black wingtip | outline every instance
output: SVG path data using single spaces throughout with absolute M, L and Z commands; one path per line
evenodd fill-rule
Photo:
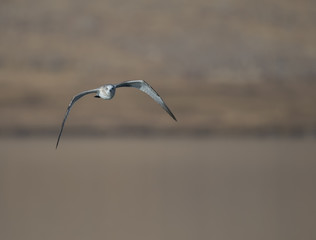
M 57 150 L 59 143 L 62 131 L 61 130 L 58 136 L 57 143 L 56 142 L 55 150 Z M 63 129 L 63 126 L 62 127 Z
M 169 114 L 174 120 L 175 121 L 177 122 L 178 121 L 175 116 L 171 113 L 171 110 Z

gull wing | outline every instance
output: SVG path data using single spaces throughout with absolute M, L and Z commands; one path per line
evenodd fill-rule
M 70 103 L 66 111 L 66 113 L 62 123 L 60 131 L 58 137 L 56 145 L 56 149 L 57 149 L 59 142 L 64 126 L 66 120 L 72 107 L 74 103 L 82 97 L 88 94 L 94 93 L 98 93 L 99 89 L 92 89 L 94 90 L 90 90 L 82 92 L 73 97 L 73 98 Z
M 133 81 L 128 81 L 115 85 L 116 88 L 123 87 L 133 87 L 138 89 L 144 92 L 148 95 L 160 105 L 175 121 L 177 121 L 176 117 L 174 115 L 168 107 L 164 102 L 162 98 L 159 95 L 149 84 L 142 80 L 131 80 Z

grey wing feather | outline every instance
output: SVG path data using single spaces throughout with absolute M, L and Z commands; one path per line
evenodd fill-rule
M 128 81 L 120 83 L 115 86 L 116 88 L 123 87 L 133 87 L 138 89 L 146 93 L 147 94 L 161 106 L 175 121 L 177 121 L 176 117 L 174 115 L 168 107 L 164 102 L 162 98 L 159 95 L 149 84 L 142 80 L 131 80 L 133 81 Z
M 88 94 L 92 93 L 96 93 L 100 90 L 96 89 L 92 89 L 94 90 L 90 90 L 82 92 L 73 97 L 73 98 L 69 104 L 68 108 L 67 108 L 65 116 L 62 123 L 60 131 L 58 137 L 56 145 L 56 149 L 57 149 L 59 142 L 64 126 L 66 120 L 72 107 L 74 103 L 82 97 Z

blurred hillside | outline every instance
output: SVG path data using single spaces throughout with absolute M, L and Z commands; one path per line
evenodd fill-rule
M 57 134 L 67 106 L 73 95 L 81 91 L 105 84 L 135 79 L 145 79 L 158 91 L 179 120 L 176 124 L 149 98 L 133 89 L 120 89 L 112 102 L 98 101 L 91 96 L 78 102 L 72 110 L 65 129 L 65 134 L 97 134 L 156 133 L 171 134 L 175 133 L 192 134 L 225 133 L 275 133 L 296 134 L 316 132 L 316 30 L 316 3 L 311 0 L 294 1 L 276 0 L 261 1 L 239 0 L 196 1 L 178 0 L 165 1 L 79 0 L 1 0 L 0 8 L 0 135 L 15 134 Z

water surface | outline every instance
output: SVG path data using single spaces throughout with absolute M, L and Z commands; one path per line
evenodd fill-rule
M 297 139 L 215 138 L 206 139 L 154 138 L 134 139 L 70 138 L 66 136 L 61 140 L 59 149 L 55 150 L 55 138 L 0 138 L 0 229 L 0 239 L 136 239 L 312 239 L 316 238 L 315 224 L 316 220 L 316 140 L 308 138 Z

